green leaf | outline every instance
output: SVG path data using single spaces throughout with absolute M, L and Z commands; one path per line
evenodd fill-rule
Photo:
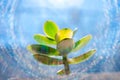
M 55 36 L 59 29 L 57 25 L 57 24 L 52 21 L 49 20 L 45 22 L 44 27 L 44 31 L 47 37 L 51 38 L 51 39 L 55 40 Z
M 35 33 L 34 38 L 39 44 L 47 45 L 51 44 L 49 45 L 55 45 L 56 43 L 56 41 L 48 38 L 49 37 L 46 37 L 40 34 L 36 34 Z
M 97 51 L 93 49 L 94 50 L 91 50 L 79 56 L 74 58 L 68 59 L 69 64 L 77 64 L 87 60 Z
M 56 66 L 54 65 L 59 65 L 63 64 L 62 59 L 53 58 L 45 55 L 39 54 L 35 54 L 33 55 L 35 59 L 39 62 L 47 65 L 51 65 Z
M 27 48 L 28 50 L 34 54 L 39 54 L 51 56 L 59 56 L 60 55 L 58 51 L 55 49 L 44 45 L 34 44 L 33 45 L 29 45 Z
M 56 74 L 60 75 L 64 75 L 65 73 L 65 69 L 62 69 L 56 72 L 58 73 Z
M 83 47 L 91 40 L 92 36 L 90 35 L 88 35 L 84 37 L 83 38 L 76 42 L 75 41 L 75 45 L 72 51 L 73 52 L 74 52 L 82 48 Z

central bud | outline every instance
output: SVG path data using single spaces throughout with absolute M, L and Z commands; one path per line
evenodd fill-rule
M 65 39 L 63 40 L 57 44 L 57 50 L 59 51 L 61 56 L 65 56 L 66 55 L 69 53 L 70 53 L 74 46 L 74 43 L 73 39 Z
M 57 43 L 57 49 L 60 53 L 62 56 L 66 55 L 73 49 L 74 43 L 73 38 L 72 40 L 73 32 L 72 30 L 68 28 L 64 28 L 64 29 L 59 30 L 56 35 L 55 38 L 55 39 Z
M 64 29 L 59 30 L 56 35 L 55 38 L 56 42 L 58 43 L 63 40 L 67 38 L 71 39 L 73 36 L 73 31 L 71 29 L 67 28 L 62 28 Z

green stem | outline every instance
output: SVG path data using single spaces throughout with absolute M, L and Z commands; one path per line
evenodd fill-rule
M 65 74 L 68 75 L 70 73 L 69 64 L 67 60 L 67 56 L 63 56 L 63 62 L 65 69 Z

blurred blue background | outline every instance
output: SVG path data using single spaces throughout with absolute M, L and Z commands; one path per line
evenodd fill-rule
M 23 78 L 27 78 L 52 79 L 58 78 L 61 76 L 57 76 L 56 73 L 59 69 L 63 68 L 63 66 L 49 66 L 39 63 L 35 60 L 30 52 L 26 50 L 26 46 L 29 44 L 33 44 L 38 43 L 33 39 L 33 35 L 39 33 L 44 34 L 43 29 L 43 25 L 46 20 L 51 20 L 57 23 L 60 28 L 67 27 L 73 29 L 78 28 L 78 30 L 74 38 L 75 42 L 76 41 L 84 36 L 88 34 L 92 34 L 93 38 L 88 45 L 81 50 L 75 53 L 71 53 L 68 57 L 74 57 L 82 54 L 82 53 L 94 48 L 98 50 L 97 51 L 96 54 L 87 61 L 76 65 L 70 65 L 70 68 L 72 72 L 72 74 L 79 75 L 77 74 L 91 73 L 112 72 L 119 72 L 120 70 L 120 64 L 119 60 L 120 56 L 120 1 L 118 0 L 65 0 L 0 0 L 0 80 L 5 80 L 10 79 L 10 80 Z M 79 76 L 77 77 L 81 77 L 83 76 Z M 71 77 L 72 75 L 68 76 Z

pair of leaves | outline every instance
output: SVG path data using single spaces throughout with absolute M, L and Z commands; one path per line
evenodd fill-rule
M 74 52 L 80 49 L 86 45 L 89 41 L 90 39 L 91 41 L 92 36 L 90 35 L 88 35 L 84 37 L 76 42 L 75 41 L 75 45 L 72 51 L 73 52 Z M 56 41 L 50 39 L 42 35 L 38 34 L 37 33 L 34 37 L 34 39 L 38 42 L 43 45 L 48 44 L 54 44 L 55 46 L 56 42 Z
M 58 65 L 62 64 L 62 59 L 53 58 L 50 56 L 60 56 L 60 53 L 55 49 L 44 45 L 34 44 L 32 45 L 30 45 L 27 47 L 29 51 L 31 51 L 33 54 L 34 58 L 40 62 L 41 62 L 48 65 L 57 65 L 60 64 Z M 80 56 L 73 58 L 68 60 L 69 64 L 76 64 L 81 62 L 87 59 L 95 53 L 95 50 L 90 50 L 92 51 L 89 51 Z
M 45 53 L 40 53 L 38 54 L 33 54 L 34 57 L 37 61 L 47 65 L 59 65 L 63 64 L 63 60 L 61 59 L 50 57 L 46 55 L 43 54 Z M 91 50 L 87 52 L 82 55 L 69 59 L 68 58 L 68 63 L 71 64 L 77 64 L 82 62 L 90 58 L 96 51 L 97 50 Z
M 66 38 L 72 38 L 73 36 L 73 34 L 74 36 L 77 30 L 77 27 L 74 31 L 70 30 L 72 29 L 66 28 L 59 30 L 59 28 L 57 24 L 52 21 L 49 20 L 45 22 L 44 25 L 44 29 L 43 27 L 45 35 L 46 36 L 44 36 L 40 34 L 36 34 L 34 35 L 34 39 L 41 44 L 46 45 L 54 45 L 57 43 L 55 42 L 60 42 L 62 40 Z

